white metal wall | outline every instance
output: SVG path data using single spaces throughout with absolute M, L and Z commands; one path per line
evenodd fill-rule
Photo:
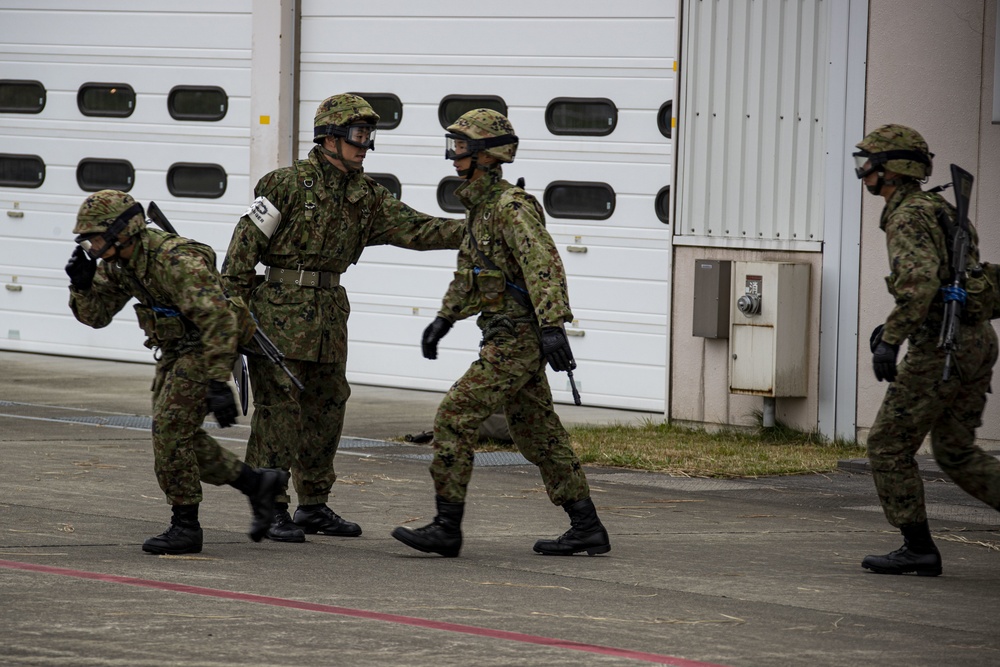
M 355 4 L 303 0 L 301 26 L 299 156 L 311 149 L 312 118 L 317 104 L 329 94 L 350 91 L 395 93 L 403 102 L 402 122 L 397 129 L 379 132 L 376 151 L 366 159 L 366 171 L 393 174 L 402 182 L 402 199 L 420 211 L 446 216 L 435 200 L 438 181 L 455 173 L 443 156 L 443 130 L 438 121 L 438 103 L 449 94 L 499 95 L 507 102 L 510 118 L 521 141 L 516 162 L 504 169 L 509 181 L 524 176 L 529 191 L 541 200 L 546 185 L 556 180 L 595 181 L 611 184 L 618 200 L 614 214 L 604 221 L 548 218 L 548 226 L 566 263 L 574 315 L 571 343 L 580 368 L 575 373 L 587 404 L 664 411 L 670 265 L 670 227 L 660 222 L 654 213 L 654 197 L 671 179 L 671 142 L 657 130 L 656 114 L 661 105 L 673 98 L 676 19 L 675 2 L 638 0 L 613 6 L 593 1 L 507 2 L 499 14 L 489 5 L 384 0 Z M 442 341 L 437 362 L 421 359 L 418 343 L 423 328 L 433 319 L 454 269 L 455 252 L 418 253 L 394 248 L 369 248 L 358 265 L 347 272 L 344 282 L 351 296 L 349 378 L 356 382 L 445 390 L 475 357 L 480 332 L 470 320 L 459 325 Z M 611 99 L 619 109 L 618 127 L 608 136 L 598 137 L 552 135 L 545 125 L 544 110 L 554 97 L 598 97 Z M 549 374 L 557 400 L 570 401 L 565 374 Z M 569 244 L 587 252 L 567 252 Z
M 0 78 L 37 80 L 47 88 L 47 103 L 40 114 L 0 113 L 0 152 L 39 155 L 46 163 L 46 178 L 38 189 L 0 187 L 0 283 L 0 349 L 150 361 L 131 308 L 126 308 L 108 328 L 97 332 L 76 322 L 68 308 L 68 281 L 62 269 L 73 248 L 73 227 L 77 210 L 88 193 L 80 189 L 75 177 L 77 163 L 84 158 L 126 159 L 135 167 L 135 184 L 130 193 L 144 204 L 154 199 L 182 233 L 210 244 L 223 256 L 234 224 L 248 203 L 251 0 L 232 0 L 222 3 L 175 0 L 168 4 L 122 0 L 0 0 Z M 167 110 L 167 93 L 177 85 L 218 86 L 227 92 L 229 104 L 226 116 L 218 122 L 173 120 Z M 227 192 L 219 199 L 173 198 L 166 186 L 167 168 L 177 162 L 220 164 L 227 173 Z M 77 90 L 86 82 L 128 83 L 136 92 L 135 112 L 127 118 L 85 117 L 77 107 Z
M 679 129 L 676 244 L 819 251 L 823 240 L 824 172 L 830 0 L 800 0 L 748 2 L 705 2 L 685 0 L 683 13 L 682 60 L 685 71 L 678 122 Z

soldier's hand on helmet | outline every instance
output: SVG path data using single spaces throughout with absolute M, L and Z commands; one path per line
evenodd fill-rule
M 70 279 L 71 285 L 78 290 L 83 291 L 89 290 L 92 284 L 97 268 L 97 261 L 90 258 L 86 251 L 81 247 L 77 246 L 66 265 L 65 270 Z
M 896 377 L 896 359 L 898 354 L 899 346 L 887 343 L 880 338 L 874 347 L 872 360 L 874 373 L 878 381 L 894 382 Z
M 558 372 L 572 370 L 576 367 L 568 340 L 563 329 L 559 327 L 546 327 L 541 330 L 541 345 L 543 355 L 552 369 Z
M 422 351 L 424 358 L 433 360 L 437 358 L 437 347 L 438 343 L 448 332 L 452 327 L 452 323 L 439 315 L 423 332 L 422 341 Z
M 237 406 L 234 394 L 228 383 L 217 380 L 210 380 L 208 392 L 206 400 L 208 411 L 214 415 L 220 427 L 225 428 L 234 425 L 237 419 Z

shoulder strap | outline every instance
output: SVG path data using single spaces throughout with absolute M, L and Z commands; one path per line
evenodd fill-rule
M 526 286 L 520 285 L 513 282 L 504 274 L 504 277 L 506 286 L 505 291 L 518 303 L 533 313 L 534 311 Z M 472 244 L 476 251 L 480 260 L 487 269 L 500 271 L 499 267 L 483 253 L 473 232 L 471 218 L 468 219 L 468 231 Z M 478 268 L 474 268 L 474 272 L 478 272 Z

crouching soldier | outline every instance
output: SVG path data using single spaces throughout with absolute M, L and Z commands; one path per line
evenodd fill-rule
M 70 307 L 79 321 L 97 329 L 107 326 L 132 297 L 140 301 L 135 307 L 140 326 L 147 336 L 146 346 L 156 350 L 158 359 L 153 387 L 153 442 L 156 477 L 172 508 L 171 526 L 161 534 L 146 540 L 141 549 L 152 554 L 199 553 L 204 543 L 197 512 L 202 498 L 201 482 L 232 485 L 248 497 L 253 516 L 249 537 L 260 542 L 273 518 L 275 495 L 283 489 L 289 473 L 267 469 L 252 469 L 201 429 L 205 415 L 211 411 L 222 428 L 236 423 L 236 401 L 227 381 L 237 354 L 237 344 L 249 342 L 255 330 L 244 303 L 226 299 L 211 247 L 146 226 L 144 209 L 128 193 L 105 189 L 87 197 L 79 211 L 75 229 L 77 245 L 65 269 L 70 279 Z

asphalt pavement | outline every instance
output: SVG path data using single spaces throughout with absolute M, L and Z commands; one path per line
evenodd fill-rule
M 149 409 L 152 366 L 0 351 L 0 665 L 72 666 L 389 665 L 508 665 L 846 666 L 1000 665 L 1000 633 L 996 611 L 1000 590 L 1000 516 L 929 471 L 924 477 L 931 525 L 944 559 L 943 577 L 877 576 L 859 567 L 865 554 L 893 551 L 902 541 L 881 514 L 870 478 L 861 464 L 825 475 L 729 480 L 686 478 L 618 469 L 587 467 L 595 502 L 611 536 L 612 551 L 605 556 L 557 558 L 532 553 L 535 539 L 557 536 L 569 526 L 564 512 L 549 503 L 535 468 L 512 452 L 479 455 L 465 514 L 462 556 L 450 560 L 412 551 L 388 535 L 398 525 L 421 526 L 433 517 L 433 490 L 427 469 L 432 449 L 402 439 L 430 428 L 440 393 L 356 386 L 349 405 L 331 507 L 364 528 L 360 538 L 309 537 L 305 544 L 251 543 L 245 535 L 250 515 L 245 499 L 233 488 L 206 486 L 201 515 L 206 544 L 201 554 L 161 558 L 141 552 L 142 540 L 165 529 L 170 513 L 153 477 Z M 638 423 L 660 415 L 572 406 L 557 406 L 566 423 Z M 244 418 L 236 427 L 209 431 L 241 456 L 250 427 Z

